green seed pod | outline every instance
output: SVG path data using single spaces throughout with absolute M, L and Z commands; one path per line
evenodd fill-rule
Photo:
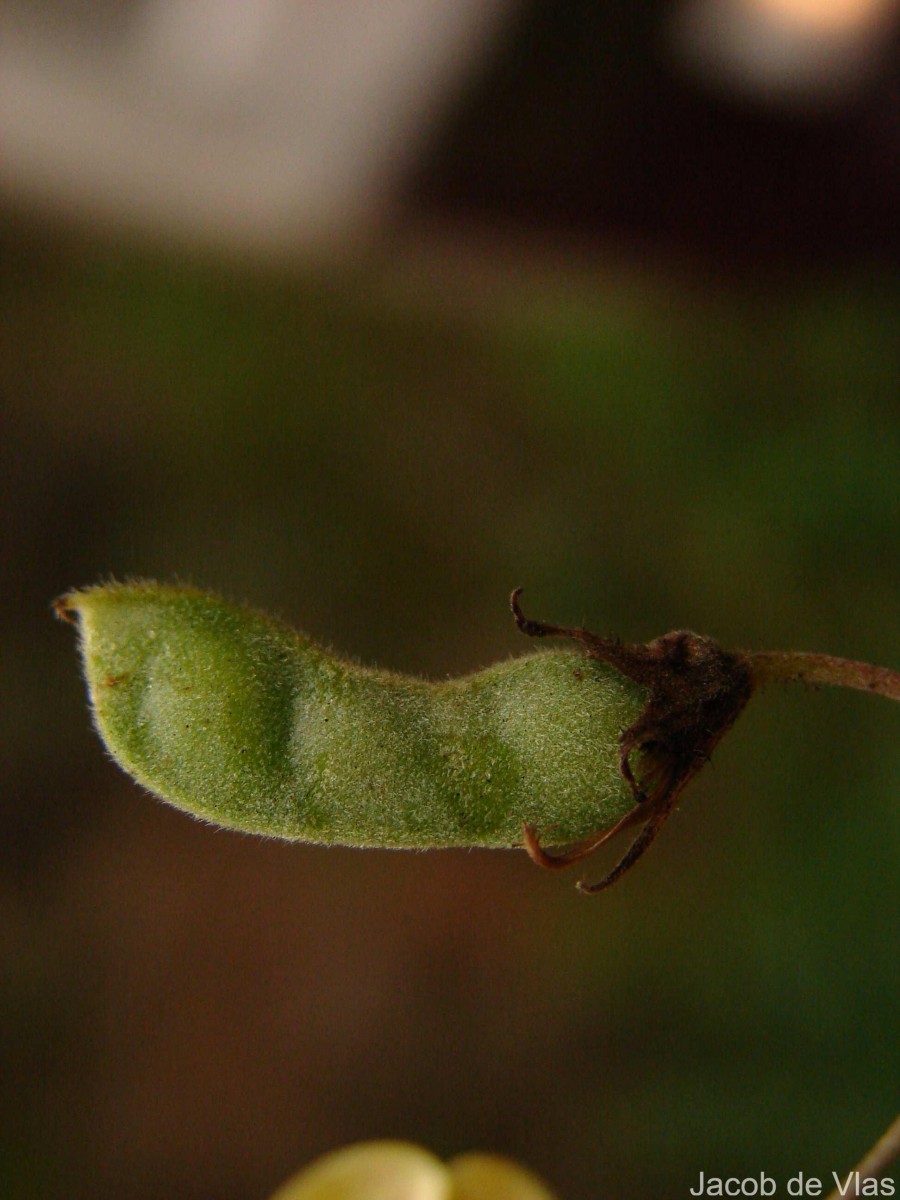
M 522 842 L 522 824 L 543 830 L 555 845 L 576 841 L 615 824 L 635 807 L 635 798 L 620 769 L 620 734 L 637 720 L 648 691 L 609 665 L 576 650 L 556 649 L 506 661 L 464 678 L 434 683 L 350 664 L 272 619 L 190 588 L 138 584 L 100 586 L 70 593 L 56 603 L 58 614 L 77 623 L 95 723 L 111 754 L 134 778 L 168 802 L 208 821 L 244 831 L 317 843 L 388 847 L 509 846 Z

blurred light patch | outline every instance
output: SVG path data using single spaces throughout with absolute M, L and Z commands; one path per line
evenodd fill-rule
M 900 15 L 898 0 L 687 0 L 676 12 L 671 26 L 677 55 L 704 77 L 764 99 L 789 100 L 805 103 L 832 102 L 855 92 L 882 68 Z
M 872 26 L 884 18 L 891 6 L 890 0 L 745 0 L 747 7 L 776 22 L 795 26 L 812 37 L 825 36 L 847 37 Z
M 498 38 L 514 0 L 357 0 L 136 0 L 118 5 L 107 0 L 61 5 L 45 0 L 0 0 L 0 182 L 9 194 L 51 209 L 67 209 L 160 230 L 246 244 L 307 244 L 371 225 L 390 198 L 395 182 L 421 144 L 433 120 Z

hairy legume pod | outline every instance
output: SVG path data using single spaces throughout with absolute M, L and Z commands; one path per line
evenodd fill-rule
M 433 683 L 347 663 L 277 621 L 191 588 L 137 583 L 100 586 L 70 593 L 57 602 L 57 612 L 78 625 L 87 684 L 97 728 L 117 763 L 162 799 L 209 822 L 250 832 L 317 843 L 388 847 L 507 846 L 522 842 L 522 823 L 540 828 L 552 844 L 570 843 L 613 825 L 634 807 L 634 796 L 619 770 L 619 738 L 643 710 L 647 690 L 610 666 L 573 649 L 553 649 L 506 661 L 460 679 Z

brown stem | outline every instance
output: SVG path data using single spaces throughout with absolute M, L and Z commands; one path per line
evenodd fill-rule
M 898 1116 L 855 1169 L 859 1176 L 860 1183 L 867 1179 L 876 1178 L 884 1173 L 900 1155 L 900 1116 Z M 840 1189 L 835 1189 L 825 1200 L 838 1200 L 842 1196 Z M 843 1195 L 854 1194 L 845 1191 Z
M 900 671 L 868 663 L 855 661 L 818 653 L 773 651 L 748 654 L 754 685 L 762 685 L 774 681 L 799 681 L 812 684 L 846 687 L 875 693 L 900 701 Z

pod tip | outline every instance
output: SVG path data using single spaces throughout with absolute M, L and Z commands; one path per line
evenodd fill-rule
M 78 625 L 75 614 L 77 611 L 77 605 L 76 601 L 78 594 L 76 591 L 71 591 L 57 598 L 52 602 L 51 607 L 57 619 L 64 621 L 73 625 Z

